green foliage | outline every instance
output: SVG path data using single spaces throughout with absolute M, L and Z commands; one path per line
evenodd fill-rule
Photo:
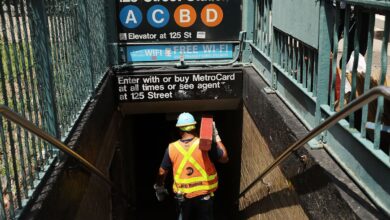
M 20 96 L 20 92 L 24 92 L 24 83 L 18 86 L 17 80 L 17 76 L 22 77 L 21 74 L 28 74 L 28 72 L 34 70 L 34 64 L 27 61 L 33 62 L 31 54 L 32 48 L 31 43 L 27 43 L 24 41 L 20 43 L 11 43 L 5 44 L 2 35 L 0 41 L 1 69 L 1 77 L 5 84 L 6 88 L 3 88 L 3 84 L 0 84 L 2 95 L 0 95 L 0 104 L 5 104 L 5 99 L 11 100 L 13 95 L 16 96 Z M 22 102 L 21 101 L 25 102 L 27 100 L 21 100 L 17 97 L 17 105 L 16 107 L 12 101 L 8 101 L 8 107 L 15 109 L 17 106 L 17 109 L 21 109 Z M 15 89 L 16 94 L 12 94 L 12 85 Z M 36 82 L 36 78 L 34 78 L 29 80 L 34 80 L 33 84 L 37 83 Z M 29 93 L 32 91 L 26 91 Z

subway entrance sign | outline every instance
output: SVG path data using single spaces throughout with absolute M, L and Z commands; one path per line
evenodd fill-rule
M 242 69 L 238 68 L 232 68 L 230 69 L 219 69 L 221 70 L 210 69 L 188 70 L 184 71 L 180 70 L 168 71 L 151 72 L 144 70 L 140 70 L 136 72 L 119 72 L 115 74 L 115 87 L 117 99 L 121 108 L 126 107 L 129 111 L 148 112 L 145 108 L 154 111 L 158 110 L 169 109 L 176 112 L 180 106 L 191 106 L 191 108 L 186 110 L 193 110 L 199 108 L 208 110 L 218 108 L 223 109 L 236 108 L 241 100 L 242 94 Z
M 199 72 L 195 71 L 185 72 L 163 73 L 158 74 L 154 73 L 145 74 L 127 75 L 118 74 L 116 78 L 118 97 L 118 102 L 152 102 L 159 101 L 182 100 L 212 99 L 213 100 L 229 98 L 236 98 L 241 96 L 242 78 L 241 70 L 235 71 L 223 71 Z
M 117 0 L 117 19 L 118 39 L 119 43 L 124 43 L 128 44 L 139 43 L 174 42 L 200 42 L 223 41 L 238 41 L 239 33 L 241 30 L 241 9 L 242 1 L 240 0 L 176 0 Z

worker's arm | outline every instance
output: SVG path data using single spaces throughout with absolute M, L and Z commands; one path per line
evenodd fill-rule
M 217 146 L 218 149 L 223 152 L 222 156 L 218 159 L 218 162 L 223 163 L 227 163 L 229 161 L 228 154 L 224 145 L 222 142 L 223 141 L 218 141 L 220 142 L 216 142 Z
M 168 191 L 167 190 L 164 186 L 164 183 L 166 175 L 169 172 L 165 171 L 161 166 L 159 169 L 159 171 L 157 177 L 156 183 L 154 185 L 155 192 L 157 200 L 161 202 L 165 200 L 166 196 L 168 195 Z
M 156 185 L 160 186 L 164 186 L 166 175 L 167 177 L 168 171 L 168 170 L 163 169 L 165 168 L 160 167 L 157 175 L 156 181 Z
M 154 185 L 154 188 L 156 192 L 156 196 L 158 201 L 163 201 L 168 194 L 168 192 L 164 185 L 166 176 L 167 176 L 169 170 L 172 165 L 169 157 L 168 150 L 165 153 L 163 160 L 160 166 L 157 174 L 156 181 Z
M 227 151 L 219 135 L 218 131 L 214 122 L 213 123 L 213 134 L 214 138 L 213 139 L 215 140 L 218 153 L 218 155 L 221 155 L 218 158 L 218 162 L 223 163 L 227 163 L 229 160 Z
M 164 186 L 165 180 L 166 177 L 169 171 L 172 167 L 172 163 L 170 159 L 169 154 L 168 147 L 165 152 L 164 156 L 157 174 L 156 183 L 156 185 L 160 186 Z

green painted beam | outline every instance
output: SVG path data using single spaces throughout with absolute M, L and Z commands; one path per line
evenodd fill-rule
M 317 92 L 316 115 L 317 125 L 321 122 L 322 118 L 321 111 L 321 105 L 328 104 L 329 86 L 329 78 L 330 62 L 331 42 L 332 32 L 331 28 L 332 28 L 331 24 L 333 20 L 332 7 L 332 2 L 326 0 L 322 0 L 320 4 L 320 15 L 319 34 L 318 61 L 318 67 L 317 65 L 318 75 L 316 84 Z

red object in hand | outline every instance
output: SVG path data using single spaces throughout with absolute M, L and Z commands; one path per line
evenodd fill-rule
M 200 131 L 200 139 L 199 148 L 204 151 L 209 151 L 211 148 L 213 132 L 213 120 L 212 116 L 203 116 L 201 120 Z

